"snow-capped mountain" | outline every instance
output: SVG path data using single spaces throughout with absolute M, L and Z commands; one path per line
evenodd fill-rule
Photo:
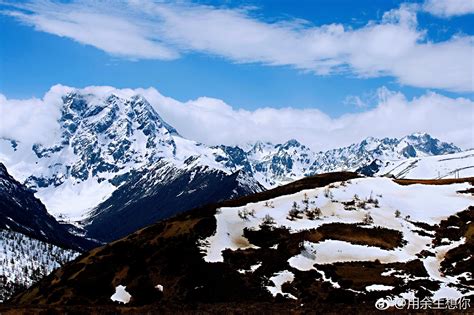
M 268 188 L 287 182 L 307 176 L 321 173 L 345 170 L 356 170 L 371 163 L 375 160 L 388 161 L 398 161 L 413 157 L 422 157 L 454 153 L 462 151 L 453 144 L 446 143 L 434 138 L 427 134 L 417 133 L 399 139 L 393 138 L 387 138 L 379 139 L 370 137 L 358 143 L 345 147 L 322 152 L 314 152 L 309 148 L 293 139 L 283 144 L 274 145 L 270 143 L 257 142 L 251 149 L 245 152 L 236 149 L 224 151 L 232 157 L 226 159 L 226 165 L 236 168 L 240 167 L 252 173 L 258 181 Z
M 103 98 L 72 91 L 63 97 L 63 104 L 61 108 L 61 116 L 58 122 L 61 134 L 56 144 L 47 147 L 37 144 L 30 149 L 15 141 L 10 141 L 11 148 L 3 146 L 2 150 L 7 157 L 5 162 L 12 172 L 23 179 L 28 186 L 38 191 L 37 195 L 47 206 L 49 211 L 59 217 L 64 214 L 74 219 L 80 218 L 86 210 L 91 208 L 107 198 L 116 189 L 112 181 L 118 176 L 170 155 L 177 149 L 172 137 L 178 133 L 161 119 L 148 102 L 139 96 L 134 96 L 126 100 L 113 95 Z
M 74 230 L 82 234 L 86 233 L 103 241 L 109 241 L 123 236 L 158 220 L 201 205 L 257 192 L 264 189 L 249 173 L 237 168 L 229 168 L 216 160 L 216 156 L 225 154 L 221 147 L 212 148 L 180 136 L 176 130 L 165 122 L 145 99 L 139 95 L 123 96 L 114 95 L 102 96 L 86 94 L 77 89 L 63 96 L 58 122 L 60 134 L 55 144 L 47 146 L 36 144 L 30 148 L 14 140 L 3 138 L 0 156 L 14 173 L 21 177 L 28 186 L 36 191 L 36 196 L 41 199 L 56 218 L 73 223 L 82 222 L 86 230 Z
M 38 144 L 28 147 L 13 139 L 3 139 L 0 143 L 0 157 L 16 177 L 24 181 L 27 186 L 37 191 L 36 196 L 40 198 L 54 216 L 63 220 L 78 221 L 87 218 L 89 211 L 108 198 L 133 172 L 151 169 L 159 162 L 166 162 L 159 164 L 182 169 L 187 169 L 186 163 L 191 157 L 210 170 L 219 170 L 229 176 L 236 171 L 224 167 L 214 159 L 214 152 L 221 152 L 219 148 L 211 148 L 181 137 L 175 129 L 166 123 L 143 97 L 136 95 L 125 97 L 112 94 L 105 97 L 87 94 L 77 90 L 62 96 L 61 115 L 58 121 L 60 133 L 55 144 L 47 146 Z M 260 189 L 259 185 L 252 188 L 249 192 Z M 251 183 L 251 178 L 243 181 Z
M 60 106 L 60 116 L 57 122 L 59 133 L 53 144 L 47 145 L 36 144 L 29 146 L 14 139 L 0 139 L 0 159 L 14 176 L 36 191 L 36 195 L 46 206 L 49 212 L 60 220 L 86 223 L 92 227 L 99 218 L 114 216 L 134 222 L 132 213 L 140 205 L 147 204 L 147 213 L 141 215 L 143 222 L 131 225 L 123 231 L 131 232 L 131 226 L 140 227 L 167 216 L 207 203 L 240 196 L 280 185 L 309 175 L 340 170 L 355 170 L 370 164 L 375 160 L 388 161 L 444 154 L 461 151 L 456 146 L 442 142 L 425 134 L 413 134 L 400 139 L 385 139 L 370 138 L 347 147 L 317 153 L 294 139 L 280 145 L 260 142 L 246 148 L 224 146 L 209 146 L 181 137 L 177 130 L 165 122 L 145 98 L 139 95 L 118 94 L 96 95 L 77 89 L 64 94 Z M 159 202 L 164 192 L 176 202 L 167 204 L 173 211 Z M 220 187 L 225 190 L 215 194 L 219 187 L 218 180 L 229 183 Z M 105 231 L 97 234 L 107 235 Z

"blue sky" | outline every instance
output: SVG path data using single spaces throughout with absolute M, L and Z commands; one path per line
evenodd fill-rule
M 0 40 L 1 44 L 0 59 L 0 93 L 10 98 L 42 97 L 51 86 L 58 83 L 76 87 L 83 87 L 91 85 L 109 85 L 121 88 L 155 87 L 163 94 L 182 101 L 207 96 L 221 99 L 234 107 L 252 110 L 262 107 L 318 108 L 334 118 L 345 113 L 362 111 L 375 104 L 370 96 L 381 86 L 404 93 L 408 97 L 423 95 L 429 89 L 447 96 L 472 98 L 472 90 L 455 91 L 451 88 L 437 88 L 436 84 L 412 84 L 400 81 L 397 76 L 382 74 L 369 77 L 351 70 L 327 74 L 314 72 L 309 69 L 299 69 L 292 61 L 278 65 L 267 65 L 265 61 L 254 60 L 248 61 L 230 57 L 224 53 L 188 48 L 181 49 L 178 57 L 168 60 L 161 58 L 146 58 L 117 54 L 86 43 L 80 43 L 75 36 L 59 36 L 53 31 L 41 31 L 41 26 L 9 14 L 1 14 L 0 19 Z M 335 23 L 341 24 L 347 29 L 358 29 L 366 27 L 371 21 L 379 23 L 385 12 L 399 8 L 405 2 L 380 0 L 374 1 L 301 1 L 296 4 L 292 1 L 201 1 L 194 6 L 204 5 L 208 8 L 235 10 L 252 7 L 247 13 L 248 17 L 260 23 L 272 23 L 302 19 L 312 28 Z M 473 34 L 472 14 L 447 17 L 440 17 L 418 9 L 416 30 L 427 33 L 421 42 L 445 42 L 458 34 L 467 37 Z M 41 15 L 51 14 L 37 8 L 13 6 L 8 1 L 2 5 L 2 9 Z M 355 106 L 351 100 L 356 96 L 366 103 L 362 106 Z

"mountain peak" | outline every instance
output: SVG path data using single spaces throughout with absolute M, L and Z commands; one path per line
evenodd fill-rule
M 137 115 L 141 116 L 142 121 L 147 120 L 155 122 L 158 126 L 163 128 L 169 133 L 173 135 L 179 135 L 176 129 L 170 125 L 166 122 L 162 118 L 156 111 L 146 98 L 139 94 L 136 94 L 130 98 L 130 101 L 124 103 L 126 104 L 130 103 L 132 108 Z
M 406 136 L 408 138 L 432 138 L 428 133 L 424 132 L 415 132 L 411 134 Z
M 284 149 L 297 148 L 301 147 L 305 148 L 305 146 L 300 143 L 300 142 L 295 139 L 291 139 L 286 142 L 283 144 L 279 146 Z
M 443 142 L 438 139 L 434 138 L 430 135 L 426 133 L 417 132 L 406 136 L 400 139 L 398 146 L 404 153 L 404 157 L 426 156 L 447 154 L 461 152 L 461 149 L 451 143 Z
M 273 144 L 269 142 L 266 142 L 259 140 L 253 144 L 251 150 L 249 151 L 256 152 L 262 152 L 267 149 L 271 147 L 272 149 L 274 146 Z
M 37 172 L 25 180 L 32 187 L 47 187 L 52 184 L 58 186 L 65 182 L 68 178 L 72 178 L 73 183 L 84 181 L 91 177 L 109 178 L 134 168 L 143 166 L 148 163 L 152 163 L 162 158 L 173 156 L 176 152 L 176 146 L 173 136 L 179 136 L 178 132 L 161 118 L 150 103 L 141 95 L 124 95 L 113 93 L 93 94 L 84 92 L 80 90 L 73 90 L 62 97 L 61 115 L 58 121 L 61 133 L 61 141 L 48 147 L 36 144 L 31 148 L 39 161 Z M 49 164 L 54 162 L 54 168 Z
M 120 96 L 114 93 L 103 96 L 83 93 L 77 90 L 68 93 L 62 98 L 63 102 L 62 113 L 60 122 L 74 133 L 77 123 L 85 119 L 89 120 L 89 124 L 98 126 L 98 132 L 102 132 L 114 124 L 116 120 L 115 124 L 127 122 L 137 122 L 144 131 L 150 133 L 157 130 L 174 135 L 179 135 L 176 129 L 164 121 L 149 102 L 141 94 L 136 94 L 129 97 Z
M 0 163 L 0 177 L 4 177 L 7 176 L 8 173 L 6 168 L 4 164 L 2 163 Z

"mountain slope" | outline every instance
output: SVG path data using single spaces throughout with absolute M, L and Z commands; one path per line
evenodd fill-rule
M 376 161 L 377 167 L 374 167 L 374 174 L 381 176 L 393 176 L 397 178 L 416 178 L 420 179 L 439 178 L 470 177 L 474 176 L 474 150 L 469 150 L 457 153 L 440 156 L 433 156 L 418 158 L 413 158 L 397 161 L 387 161 L 383 162 L 378 160 Z
M 0 302 L 8 298 L 15 293 L 30 286 L 66 262 L 78 256 L 78 253 L 100 245 L 96 242 L 70 234 L 65 226 L 57 222 L 47 211 L 43 204 L 35 197 L 32 192 L 14 179 L 7 171 L 4 165 L 0 163 Z
M 165 220 L 134 233 L 123 239 L 93 250 L 79 260 L 68 264 L 41 281 L 38 285 L 13 299 L 12 304 L 56 304 L 66 302 L 70 304 L 92 304 L 103 303 L 110 304 L 110 297 L 114 292 L 114 288 L 125 278 L 136 276 L 135 283 L 139 286 L 143 285 L 152 290 L 152 294 L 142 295 L 143 300 L 149 302 L 161 296 L 154 288 L 157 284 L 163 284 L 164 288 L 163 293 L 166 299 L 177 300 L 192 298 L 193 288 L 199 286 L 195 281 L 211 281 L 220 288 L 208 288 L 206 295 L 208 299 L 219 299 L 230 292 L 236 292 L 235 281 L 230 277 L 231 282 L 218 281 L 219 277 L 226 277 L 227 269 L 216 265 L 210 266 L 202 258 L 197 242 L 200 238 L 212 235 L 215 228 L 214 215 L 217 205 L 209 205 L 184 213 L 171 219 Z M 263 200 L 313 187 L 323 186 L 334 181 L 351 179 L 358 175 L 351 173 L 336 173 L 306 179 L 269 191 L 224 202 L 218 206 L 244 205 L 252 201 Z M 252 292 L 244 293 L 240 292 L 250 297 Z M 125 273 L 120 275 L 122 269 Z
M 209 310 L 228 310 L 238 305 L 242 310 L 266 303 L 268 310 L 287 309 L 305 311 L 323 309 L 337 311 L 349 307 L 373 309 L 375 301 L 386 296 L 423 297 L 443 296 L 446 292 L 454 290 L 461 295 L 469 294 L 472 279 L 468 272 L 472 258 L 466 248 L 472 246 L 473 199 L 471 182 L 474 178 L 430 183 L 435 185 L 400 185 L 387 178 L 357 178 L 355 173 L 333 173 L 310 177 L 276 189 L 210 206 L 206 206 L 157 223 L 118 241 L 94 250 L 50 275 L 34 287 L 14 297 L 10 303 L 14 305 L 47 305 L 51 307 L 68 304 L 87 305 L 118 305 L 110 298 L 121 289 L 130 294 L 129 306 L 151 305 L 149 309 L 156 310 L 171 305 Z M 306 204 L 316 217 L 311 217 L 305 209 Z M 294 206 L 298 211 L 293 217 L 290 213 Z
M 0 163 L 0 229 L 14 231 L 44 242 L 67 248 L 78 250 L 82 250 L 89 249 L 98 245 L 98 243 L 78 237 L 69 233 L 65 227 L 59 223 L 49 214 L 44 206 L 38 199 L 34 197 L 33 193 L 9 175 L 4 165 Z
M 171 217 L 179 213 L 196 207 L 258 192 L 263 190 L 260 184 L 243 172 L 239 172 L 229 175 L 224 172 L 204 166 L 196 165 L 194 160 L 190 159 L 186 168 L 178 168 L 166 162 L 157 162 L 153 168 L 132 173 L 127 181 L 114 192 L 111 197 L 94 209 L 85 223 L 84 228 L 87 232 L 87 236 L 107 242 L 123 237 L 139 229 L 165 218 Z
M 79 255 L 77 251 L 66 249 L 32 238 L 20 233 L 7 230 L 0 230 L 0 303 L 6 300 L 15 294 L 26 289 L 53 271 Z

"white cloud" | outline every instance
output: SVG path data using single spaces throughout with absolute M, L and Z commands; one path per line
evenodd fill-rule
M 7 99 L 4 95 L 0 94 L 0 138 L 7 138 L 21 141 L 29 145 L 37 142 L 49 144 L 58 138 L 59 134 L 59 126 L 56 121 L 60 118 L 59 110 L 61 102 L 61 95 L 65 90 L 59 87 L 53 87 L 50 91 L 46 93 L 43 99 L 37 99 L 35 98 L 23 100 Z
M 424 10 L 434 15 L 445 18 L 469 14 L 474 14 L 474 0 L 425 0 L 423 6 L 423 10 Z
M 474 101 L 463 98 L 452 98 L 431 92 L 417 98 L 407 99 L 403 94 L 390 91 L 385 88 L 379 89 L 377 106 L 359 113 L 347 114 L 337 118 L 332 118 L 317 109 L 271 108 L 261 108 L 254 111 L 235 109 L 221 100 L 204 97 L 185 102 L 181 102 L 162 95 L 155 88 L 118 90 L 111 87 L 88 87 L 81 91 L 85 93 L 94 93 L 102 97 L 113 93 L 126 97 L 136 94 L 141 94 L 148 99 L 162 117 L 179 131 L 184 137 L 208 144 L 240 145 L 259 140 L 281 143 L 294 138 L 316 150 L 323 150 L 348 145 L 370 136 L 383 137 L 399 137 L 415 132 L 427 132 L 444 141 L 452 142 L 464 148 L 474 148 Z M 38 141 L 49 141 L 58 134 L 56 120 L 59 114 L 61 95 L 72 89 L 62 86 L 54 86 L 42 100 L 35 99 L 19 101 L 0 96 L 0 137 L 8 137 L 31 143 Z
M 114 55 L 133 58 L 172 59 L 189 52 L 195 52 L 219 56 L 238 63 L 260 63 L 273 66 L 284 65 L 321 75 L 339 73 L 364 77 L 393 76 L 402 84 L 426 88 L 434 88 L 460 92 L 473 90 L 473 36 L 459 35 L 443 42 L 430 42 L 426 36 L 426 31 L 419 28 L 416 17 L 418 6 L 404 4 L 398 9 L 386 12 L 380 21 L 370 21 L 364 26 L 356 29 L 337 24 L 316 26 L 306 21 L 290 19 L 273 22 L 264 21 L 254 10 L 195 5 L 188 2 L 172 3 L 134 0 L 127 3 L 115 1 L 80 1 L 69 3 L 40 0 L 22 4 L 14 4 L 9 11 L 2 12 L 34 27 L 38 30 L 73 39 L 79 42 L 96 47 Z
M 367 108 L 369 105 L 365 99 L 363 99 L 363 97 L 355 95 L 350 95 L 346 97 L 343 102 L 346 105 L 351 105 L 356 107 L 357 108 Z
M 445 141 L 453 142 L 464 148 L 474 148 L 474 102 L 464 98 L 451 98 L 435 93 L 428 93 L 420 97 L 409 100 L 402 94 L 389 91 L 383 87 L 379 92 L 379 99 L 375 108 L 359 113 L 347 114 L 337 118 L 332 118 L 317 109 L 271 108 L 261 108 L 254 111 L 237 110 L 220 100 L 205 97 L 183 103 L 165 98 L 153 89 L 138 91 L 147 97 L 162 116 L 186 137 L 210 144 L 243 144 L 260 140 L 280 143 L 294 138 L 316 150 L 323 150 L 348 145 L 370 136 L 381 137 L 400 137 L 415 132 L 427 132 Z
M 118 10 L 123 8 L 113 8 L 117 3 L 111 3 L 106 7 L 94 7 L 92 3 L 55 3 L 47 1 L 36 1 L 28 4 L 16 6 L 23 10 L 14 10 L 4 11 L 4 14 L 10 15 L 27 24 L 34 26 L 36 30 L 53 34 L 62 37 L 68 37 L 80 43 L 90 45 L 117 56 L 146 59 L 173 59 L 178 57 L 178 53 L 162 44 L 157 40 L 153 38 L 153 34 L 136 20 L 129 20 L 123 17 Z

